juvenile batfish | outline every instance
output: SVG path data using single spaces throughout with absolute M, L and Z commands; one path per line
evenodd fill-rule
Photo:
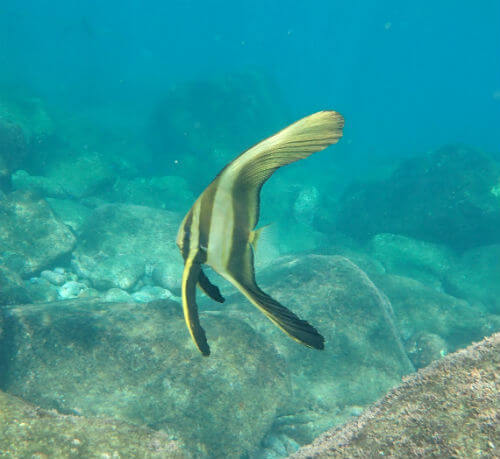
M 313 326 L 298 317 L 260 289 L 255 281 L 253 252 L 260 230 L 255 229 L 259 216 L 260 190 L 267 179 L 280 167 L 307 157 L 337 142 L 342 135 L 344 120 L 340 114 L 334 111 L 321 111 L 300 120 L 245 151 L 225 167 L 197 199 L 180 226 L 176 241 L 185 262 L 182 280 L 182 302 L 184 315 L 188 329 L 196 345 L 203 355 L 207 356 L 211 353 L 204 331 L 200 324 L 196 299 L 196 285 L 215 301 L 225 302 L 219 289 L 209 281 L 202 269 L 202 264 L 207 264 L 236 287 L 252 303 L 283 331 L 298 342 L 315 349 L 324 349 L 324 339 Z

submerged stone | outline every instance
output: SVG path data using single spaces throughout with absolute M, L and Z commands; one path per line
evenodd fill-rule
M 452 296 L 429 287 L 414 279 L 401 276 L 388 275 L 373 277 L 375 283 L 389 298 L 394 309 L 396 323 L 404 340 L 408 340 L 422 332 L 434 334 L 443 339 L 446 343 L 447 349 L 451 352 L 466 346 L 474 340 L 479 340 L 500 330 L 500 316 L 491 314 L 483 308 L 470 304 L 464 300 Z
M 102 290 L 113 288 L 129 290 L 145 275 L 157 267 L 168 265 L 170 271 L 178 269 L 178 276 L 171 281 L 176 282 L 176 286 L 160 285 L 166 288 L 179 287 L 182 276 L 182 261 L 175 243 L 176 234 L 180 219 L 176 214 L 164 210 L 125 204 L 110 204 L 99 207 L 91 214 L 82 227 L 78 245 L 73 254 L 72 266 L 81 278 L 88 278 L 95 288 Z M 154 278 L 162 278 L 158 275 Z
M 151 162 L 152 172 L 156 174 L 160 170 L 193 178 L 212 176 L 232 158 L 258 141 L 284 127 L 287 121 L 286 110 L 277 89 L 271 80 L 258 72 L 248 72 L 237 74 L 225 74 L 219 78 L 192 81 L 173 87 L 155 107 L 151 116 L 147 134 L 153 157 Z
M 460 259 L 447 274 L 446 278 L 447 286 L 447 290 L 454 295 L 465 299 L 472 304 L 480 302 L 489 312 L 496 314 L 500 314 L 500 244 L 495 245 L 479 247 L 465 252 Z
M 9 188 L 9 180 L 11 172 L 20 167 L 28 152 L 27 142 L 23 131 L 21 127 L 14 123 L 6 121 L 2 118 L 0 109 L 0 190 Z
M 56 409 L 62 413 L 110 417 L 173 432 L 187 444 L 190 452 L 198 457 L 238 457 L 256 450 L 289 395 L 288 375 L 283 362 L 273 347 L 242 321 L 214 313 L 202 312 L 201 319 L 206 329 L 213 351 L 209 358 L 203 358 L 194 346 L 185 325 L 180 305 L 167 300 L 155 303 L 104 303 L 98 300 L 84 300 L 78 299 L 38 305 L 13 306 L 4 310 L 4 328 L 9 330 L 0 343 L 0 387 L 46 409 Z
M 400 234 L 431 242 L 442 243 L 459 250 L 500 242 L 500 198 L 490 191 L 497 184 L 500 173 L 500 166 L 487 156 L 470 148 L 458 146 L 449 146 L 427 155 L 405 160 L 388 180 L 354 185 L 347 190 L 341 199 L 337 222 L 338 228 L 356 238 L 366 240 L 378 233 L 389 233 Z
M 180 211 L 185 212 L 196 198 L 193 194 L 186 179 L 176 176 L 165 176 L 163 177 L 140 178 L 128 179 L 120 178 L 115 182 L 113 186 L 104 196 L 108 201 L 133 204 L 160 208 L 172 211 Z
M 441 284 L 450 268 L 455 262 L 455 255 L 447 246 L 417 240 L 405 236 L 385 233 L 376 235 L 371 242 L 371 250 L 373 257 L 382 263 L 387 273 L 400 275 L 413 278 L 419 280 L 424 283 L 432 285 L 439 289 L 443 288 Z
M 71 227 L 74 232 L 78 233 L 85 220 L 93 212 L 90 208 L 74 200 L 68 199 L 47 198 L 47 201 L 56 215 L 62 222 Z
M 294 396 L 285 410 L 287 414 L 275 428 L 274 433 L 284 434 L 302 444 L 309 441 L 322 431 L 344 420 L 347 415 L 340 413 L 345 406 L 361 406 L 373 402 L 388 389 L 399 383 L 402 376 L 413 370 L 393 321 L 391 306 L 389 302 L 370 280 L 365 273 L 345 257 L 333 256 L 309 255 L 300 257 L 284 257 L 260 273 L 258 280 L 263 290 L 316 328 L 325 338 L 325 349 L 321 351 L 309 349 L 293 341 L 274 325 L 243 298 L 235 295 L 228 300 L 231 315 L 245 320 L 277 347 L 290 369 Z
M 295 459 L 334 457 L 342 458 L 349 457 L 363 458 L 374 457 L 497 457 L 500 432 L 498 415 L 500 408 L 498 373 L 500 369 L 500 333 L 449 356 L 406 378 L 404 382 L 365 412 L 361 417 L 341 427 L 325 433 L 291 457 Z
M 18 170 L 11 176 L 12 186 L 14 190 L 22 190 L 31 192 L 39 195 L 43 197 L 60 198 L 64 198 L 68 197 L 68 194 L 60 184 L 49 178 L 42 176 L 33 176 L 22 170 Z
M 189 457 L 189 453 L 183 444 L 170 433 L 156 431 L 109 418 L 88 418 L 80 416 L 58 414 L 55 410 L 47 411 L 31 405 L 16 397 L 0 391 L 0 454 L 4 457 L 19 458 L 23 457 L 38 458 L 89 457 L 100 458 L 133 457 L 162 458 L 166 457 L 179 459 Z
M 0 266 L 0 305 L 26 303 L 32 302 L 31 294 L 30 296 L 28 289 L 23 284 L 21 277 L 16 273 L 4 266 Z
M 28 277 L 48 267 L 57 260 L 71 252 L 76 242 L 76 238 L 68 227 L 56 218 L 46 201 L 38 198 L 27 192 L 15 192 L 0 198 L 0 264 L 3 264 L 24 277 Z
M 63 157 L 59 158 L 57 162 L 52 162 L 47 165 L 45 174 L 51 182 L 58 184 L 65 192 L 66 195 L 74 198 L 81 198 L 93 195 L 111 187 L 116 179 L 116 174 L 113 169 L 113 165 L 106 156 L 96 152 L 85 152 L 76 154 L 67 154 Z M 54 197 L 62 197 L 60 196 L 51 196 Z

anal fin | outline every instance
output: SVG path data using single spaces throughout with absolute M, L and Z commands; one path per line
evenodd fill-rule
M 210 350 L 205 333 L 199 321 L 198 309 L 196 301 L 196 288 L 201 270 L 201 265 L 196 260 L 196 255 L 190 255 L 185 261 L 182 282 L 182 302 L 184 317 L 190 334 L 197 347 L 204 356 L 210 355 Z

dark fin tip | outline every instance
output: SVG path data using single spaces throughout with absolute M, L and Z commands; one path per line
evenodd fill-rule
M 199 349 L 202 354 L 204 357 L 208 357 L 210 355 L 211 351 L 209 346 L 207 342 L 205 341 L 206 342 L 201 345 L 200 345 Z

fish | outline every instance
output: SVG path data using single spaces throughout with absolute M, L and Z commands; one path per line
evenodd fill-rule
M 308 347 L 320 350 L 324 348 L 324 338 L 315 328 L 260 289 L 256 281 L 254 267 L 254 251 L 262 228 L 256 229 L 259 218 L 260 194 L 262 186 L 278 168 L 305 158 L 339 141 L 343 133 L 344 119 L 337 111 L 325 110 L 306 116 L 246 150 L 224 167 L 197 199 L 182 221 L 178 231 L 176 242 L 184 261 L 181 291 L 183 313 L 189 333 L 196 346 L 203 356 L 210 356 L 210 349 L 205 332 L 200 323 L 196 298 L 197 287 L 214 301 L 221 303 L 225 301 L 218 287 L 210 281 L 203 270 L 203 265 L 207 265 L 232 284 L 273 323 L 294 340 Z

